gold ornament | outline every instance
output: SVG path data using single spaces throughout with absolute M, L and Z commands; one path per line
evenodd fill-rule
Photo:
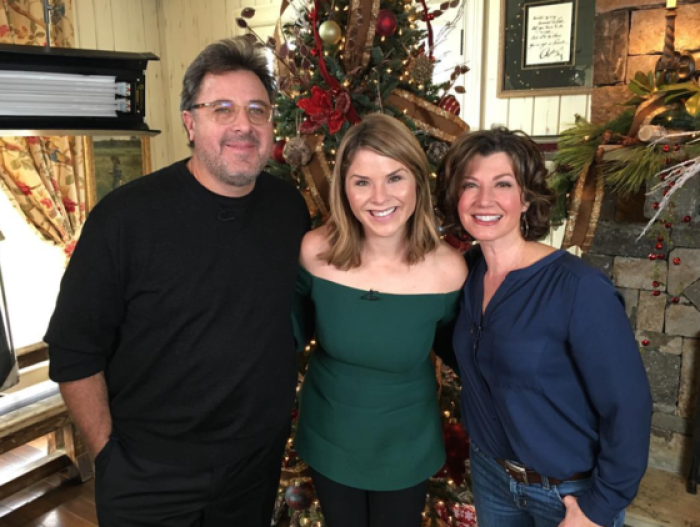
M 340 40 L 342 36 L 342 32 L 340 26 L 336 22 L 331 20 L 327 20 L 320 25 L 319 30 L 319 35 L 325 44 L 329 45 L 333 45 L 337 44 Z
M 434 67 L 434 63 L 425 55 L 420 55 L 412 58 L 408 66 L 409 73 L 413 81 L 418 84 L 426 84 L 432 81 Z

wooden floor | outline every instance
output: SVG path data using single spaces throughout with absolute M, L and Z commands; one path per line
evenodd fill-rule
M 65 476 L 57 474 L 0 502 L 0 527 L 97 527 L 94 499 L 94 479 L 82 484 L 67 480 Z M 628 508 L 626 524 L 630 527 L 700 527 L 700 494 L 690 495 L 685 492 L 685 481 L 683 477 L 658 470 L 648 469 L 635 502 Z M 0 471 L 12 470 L 15 466 L 35 459 L 46 451 L 45 441 L 39 440 L 0 456 Z
M 0 527 L 97 527 L 94 499 L 94 479 L 84 484 L 68 480 L 64 475 L 56 474 L 20 492 L 0 501 Z M 44 437 L 0 456 L 0 473 L 4 476 L 17 467 L 37 459 L 46 454 L 47 442 Z

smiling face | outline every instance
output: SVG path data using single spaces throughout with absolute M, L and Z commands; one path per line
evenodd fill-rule
M 401 238 L 406 236 L 406 224 L 416 209 L 416 181 L 414 176 L 405 165 L 391 158 L 380 155 L 370 150 L 360 149 L 356 153 L 346 173 L 345 182 L 345 193 L 353 214 L 363 226 L 365 237 Z
M 521 214 L 529 207 L 522 201 L 522 190 L 516 179 L 510 159 L 506 153 L 499 152 L 488 156 L 477 155 L 472 159 L 462 180 L 462 190 L 458 205 L 459 218 L 465 230 L 480 243 L 521 238 L 520 223 Z
M 194 142 L 193 156 L 203 168 L 198 175 L 205 179 L 201 182 L 212 191 L 222 194 L 227 194 L 227 187 L 243 188 L 252 186 L 270 157 L 273 140 L 273 126 L 271 121 L 260 125 L 252 125 L 242 107 L 231 124 L 222 125 L 215 122 L 210 108 L 200 108 L 182 112 L 184 123 L 190 140 Z M 208 103 L 216 101 L 229 101 L 241 107 L 254 101 L 270 105 L 268 93 L 259 78 L 252 71 L 242 70 L 215 74 L 207 73 L 201 84 L 195 103 Z

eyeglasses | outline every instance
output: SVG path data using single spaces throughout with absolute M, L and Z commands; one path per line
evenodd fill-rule
M 241 108 L 243 108 L 250 123 L 256 125 L 263 125 L 271 121 L 272 115 L 272 107 L 264 103 L 254 102 L 241 106 L 237 105 L 230 101 L 216 101 L 212 102 L 193 104 L 192 109 L 206 108 L 210 118 L 218 124 L 225 125 L 233 124 Z

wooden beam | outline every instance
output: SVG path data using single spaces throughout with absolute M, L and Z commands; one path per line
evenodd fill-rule
M 71 461 L 63 450 L 57 450 L 56 452 L 26 465 L 12 474 L 12 479 L 4 481 L 0 481 L 0 500 L 5 498 L 22 490 L 71 465 Z
M 3 416 L 0 426 L 0 455 L 37 438 L 62 428 L 70 423 L 70 417 L 59 393 L 50 397 L 7 414 Z

